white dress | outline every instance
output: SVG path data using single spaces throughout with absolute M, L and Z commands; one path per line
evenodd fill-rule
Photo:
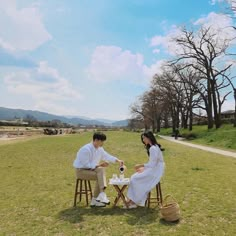
M 152 145 L 149 150 L 149 159 L 148 163 L 144 164 L 144 171 L 140 173 L 137 172 L 131 176 L 130 183 L 127 193 L 127 197 L 132 200 L 135 204 L 142 206 L 144 206 L 147 198 L 148 193 L 155 187 L 155 185 L 159 183 L 162 176 L 163 176 L 165 164 L 164 162 L 162 153 L 158 145 Z

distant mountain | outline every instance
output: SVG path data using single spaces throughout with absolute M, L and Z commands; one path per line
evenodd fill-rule
M 39 121 L 44 121 L 59 120 L 64 123 L 67 123 L 73 125 L 79 125 L 77 124 L 84 125 L 96 125 L 113 126 L 118 127 L 123 126 L 127 126 L 128 124 L 128 120 L 124 120 L 111 122 L 108 120 L 102 119 L 98 120 L 94 119 L 85 119 L 77 117 L 70 116 L 71 118 L 68 117 L 55 115 L 44 112 L 30 110 L 16 109 L 15 109 L 0 107 L 0 120 L 13 120 L 17 118 L 22 119 L 26 118 L 27 116 L 31 116 L 35 118 Z M 104 122 L 107 121 L 109 122 Z
M 116 122 L 116 120 L 103 119 L 97 118 L 93 119 L 85 116 L 65 116 L 68 118 L 78 118 L 88 120 L 94 120 L 104 123 L 108 124 Z
M 112 123 L 112 126 L 119 127 L 123 127 L 128 126 L 128 120 L 126 119 L 127 120 L 123 120 L 117 121 Z
M 106 124 L 111 124 L 118 121 L 113 120 L 105 119 L 103 119 L 97 118 L 94 120 L 97 120 L 101 122 L 108 123 Z

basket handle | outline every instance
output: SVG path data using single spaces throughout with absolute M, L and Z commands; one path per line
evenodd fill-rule
M 176 199 L 171 195 L 169 194 L 165 196 L 163 200 L 163 203 L 165 203 L 166 206 L 167 204 L 167 200 L 168 198 L 172 198 L 172 202 L 176 203 L 177 202 Z M 163 205 L 164 205 L 165 204 L 163 204 Z

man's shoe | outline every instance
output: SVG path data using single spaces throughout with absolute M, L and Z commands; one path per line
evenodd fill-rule
M 96 198 L 92 198 L 92 200 L 90 204 L 90 207 L 104 207 L 107 205 L 101 202 L 96 201 Z
M 90 204 L 90 207 L 95 207 L 96 203 L 96 198 L 93 197 Z
M 96 199 L 97 202 L 100 202 L 105 204 L 108 205 L 110 204 L 110 202 L 105 193 L 106 192 L 101 192 Z
M 95 207 L 106 207 L 106 204 L 101 202 L 96 201 Z

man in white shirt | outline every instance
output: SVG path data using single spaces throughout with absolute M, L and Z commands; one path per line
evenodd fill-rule
M 107 153 L 103 148 L 103 144 L 106 139 L 106 135 L 100 132 L 96 132 L 93 136 L 93 141 L 81 147 L 77 153 L 76 158 L 74 161 L 73 165 L 76 171 L 76 177 L 78 178 L 92 180 L 96 180 L 96 183 L 92 200 L 90 204 L 91 207 L 95 206 L 104 207 L 108 204 L 111 204 L 107 197 L 105 193 L 106 186 L 106 182 L 105 167 L 107 167 L 109 162 L 113 163 L 118 162 L 123 167 L 124 162 L 113 156 Z

